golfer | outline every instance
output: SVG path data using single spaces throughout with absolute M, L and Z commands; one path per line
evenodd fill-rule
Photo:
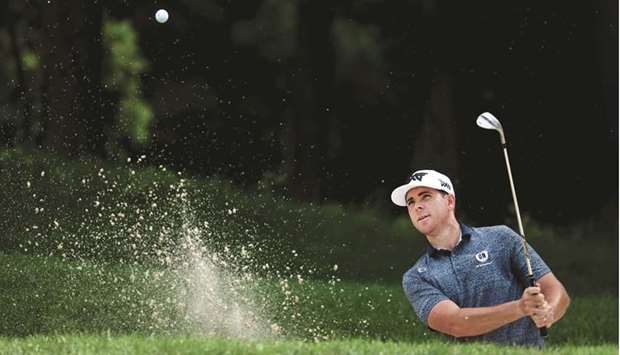
M 396 205 L 406 207 L 414 227 L 425 236 L 429 244 L 426 251 L 403 277 L 404 290 L 418 317 L 429 328 L 462 341 L 489 341 L 506 344 L 537 346 L 541 347 L 545 344 L 538 328 L 545 326 L 550 327 L 563 316 L 570 302 L 567 292 L 545 263 L 533 249 L 529 249 L 533 274 L 538 287 L 527 287 L 527 270 L 521 236 L 506 226 L 495 226 L 475 228 L 459 223 L 455 216 L 456 199 L 453 185 L 448 177 L 434 170 L 419 170 L 414 173 L 407 184 L 398 187 L 391 193 L 391 199 Z

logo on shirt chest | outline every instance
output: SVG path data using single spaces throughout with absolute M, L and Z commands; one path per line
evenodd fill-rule
M 483 250 L 475 254 L 475 258 L 478 263 L 475 268 L 477 268 L 489 265 L 493 263 L 493 260 L 489 261 L 489 259 L 490 255 L 488 250 Z
M 475 255 L 475 257 L 478 262 L 483 263 L 487 261 L 489 257 L 489 254 L 487 250 L 483 250 Z

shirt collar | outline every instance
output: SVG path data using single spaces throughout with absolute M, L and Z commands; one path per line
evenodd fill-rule
M 468 226 L 464 224 L 459 222 L 460 228 L 460 235 L 459 240 L 455 247 L 456 248 L 462 241 L 470 241 L 473 230 Z M 437 249 L 433 247 L 429 242 L 427 248 L 427 254 L 432 257 L 439 255 L 448 255 L 452 252 L 450 250 L 442 249 Z

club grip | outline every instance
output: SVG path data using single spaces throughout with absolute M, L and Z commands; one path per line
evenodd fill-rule
M 548 327 L 541 327 L 540 329 L 539 327 L 540 334 L 542 337 L 546 337 L 548 335 L 547 328 Z M 533 287 L 534 286 L 536 286 L 536 284 L 535 280 L 533 276 L 530 276 L 528 277 L 529 281 L 529 285 Z

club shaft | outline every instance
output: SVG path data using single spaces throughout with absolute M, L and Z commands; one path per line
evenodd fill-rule
M 515 208 L 515 212 L 517 217 L 519 229 L 522 239 L 523 247 L 525 255 L 528 272 L 528 276 L 531 277 L 533 273 L 530 261 L 528 247 L 525 238 L 525 234 L 520 213 L 516 192 L 512 175 L 508 154 L 507 148 L 505 142 L 503 142 L 503 150 L 507 169 L 511 190 Z
M 515 188 L 508 154 L 506 140 L 500 124 L 496 129 L 499 133 L 504 155 L 513 199 L 518 222 L 519 230 L 521 237 L 522 245 L 524 252 L 528 275 L 527 276 L 529 286 L 536 286 L 536 281 L 533 275 L 533 271 L 531 265 L 527 243 L 525 237 L 525 233 L 521 217 Z M 538 329 L 541 336 L 545 338 L 548 334 L 546 326 Z M 489 120 L 485 117 L 488 122 Z

